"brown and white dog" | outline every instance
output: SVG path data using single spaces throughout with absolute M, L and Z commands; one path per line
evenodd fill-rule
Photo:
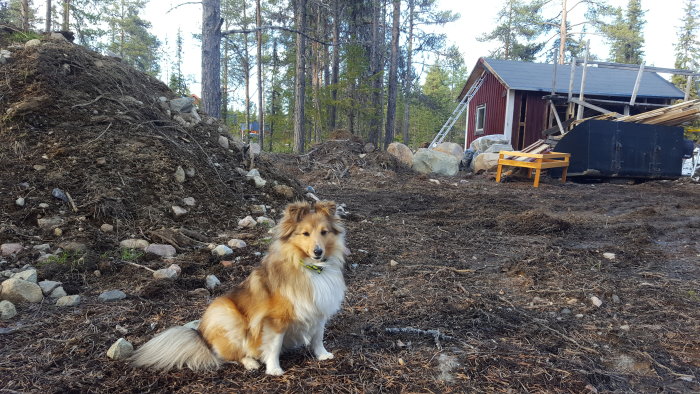
M 303 202 L 287 205 L 282 219 L 275 229 L 274 239 L 260 266 L 254 269 L 247 279 L 227 294 L 216 299 L 208 306 L 197 330 L 184 327 L 173 327 L 161 333 L 139 348 L 131 358 L 132 365 L 164 370 L 186 366 L 194 370 L 215 369 L 225 362 L 239 361 L 247 370 L 259 368 L 258 360 L 266 363 L 266 374 L 281 375 L 283 371 L 279 363 L 279 356 L 282 350 L 308 345 L 319 360 L 331 359 L 334 355 L 325 349 L 323 342 L 325 324 L 339 309 L 344 297 L 345 285 L 343 276 L 344 258 L 344 229 L 336 215 L 336 203 L 329 201 L 319 201 L 313 205 Z

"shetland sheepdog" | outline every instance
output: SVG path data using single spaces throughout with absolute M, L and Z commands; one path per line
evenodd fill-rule
M 345 285 L 343 275 L 345 244 L 345 232 L 336 213 L 336 203 L 329 201 L 318 201 L 313 205 L 302 201 L 288 205 L 279 224 L 275 228 L 273 240 L 260 266 L 254 269 L 248 278 L 228 293 L 215 299 L 207 308 L 197 330 L 180 326 L 167 329 L 139 348 L 131 358 L 133 366 L 164 370 L 186 367 L 195 370 L 215 369 L 225 362 L 238 362 L 247 370 L 258 369 L 263 361 L 268 375 L 280 375 L 284 372 L 280 366 L 279 355 L 284 350 L 309 345 L 318 360 L 333 359 L 333 354 L 327 351 L 323 343 L 325 323 L 339 310 L 344 297 Z

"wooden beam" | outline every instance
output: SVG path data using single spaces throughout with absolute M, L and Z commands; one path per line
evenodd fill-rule
M 571 101 L 581 106 L 580 108 L 584 107 L 589 108 L 595 110 L 604 114 L 610 114 L 614 111 L 610 111 L 601 107 L 599 107 L 590 103 L 576 99 L 571 98 L 573 99 Z
M 575 57 L 574 57 L 571 62 L 571 66 L 569 83 L 568 96 L 568 100 L 570 100 L 573 96 L 573 87 L 575 74 L 575 70 L 577 58 Z
M 636 98 L 639 88 L 644 70 L 645 66 L 645 62 L 642 62 L 639 67 L 639 69 L 635 83 L 630 101 L 630 106 L 634 106 L 635 104 Z
M 585 82 L 586 78 L 587 69 L 589 58 L 589 52 L 590 40 L 588 40 L 586 45 L 586 49 L 583 67 L 582 71 L 581 84 L 579 96 L 580 101 L 577 114 L 577 120 L 583 119 L 583 107 L 581 103 L 584 101 Z
M 686 84 L 685 91 L 684 101 L 687 101 L 689 99 L 690 93 L 690 89 L 692 82 L 693 77 L 690 75 L 688 75 Z
M 563 136 L 565 133 L 565 131 L 563 127 L 560 119 L 555 106 L 551 100 L 549 100 L 550 107 L 553 114 L 557 123 L 560 132 Z

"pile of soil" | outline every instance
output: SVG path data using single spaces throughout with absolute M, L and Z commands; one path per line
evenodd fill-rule
M 256 158 L 256 165 L 267 185 L 258 189 L 245 177 L 246 159 L 235 143 L 225 150 L 217 140 L 227 133 L 217 120 L 202 114 L 203 120 L 194 126 L 184 125 L 175 121 L 162 101 L 177 98 L 165 85 L 151 76 L 137 71 L 113 57 L 107 57 L 65 41 L 44 39 L 38 46 L 11 46 L 12 60 L 0 67 L 3 83 L 0 98 L 0 169 L 1 233 L 5 242 L 36 236 L 45 239 L 53 236 L 37 228 L 37 219 L 58 216 L 64 219 L 62 240 L 78 240 L 101 252 L 112 247 L 128 233 L 148 237 L 150 232 L 162 228 L 188 228 L 208 235 L 220 228 L 234 228 L 237 221 L 249 213 L 250 205 L 263 204 L 278 209 L 289 201 L 302 196 L 297 182 L 270 169 L 267 160 Z M 196 203 L 185 216 L 175 217 L 171 206 L 182 206 L 185 197 L 193 197 Z M 274 185 L 290 185 L 292 195 L 285 197 L 274 193 Z M 70 195 L 72 202 L 51 197 L 55 187 Z M 175 173 L 179 167 L 187 173 L 184 182 L 175 181 Z M 114 226 L 115 232 L 107 234 L 97 230 L 105 223 Z M 19 197 L 25 199 L 24 207 L 14 204 Z

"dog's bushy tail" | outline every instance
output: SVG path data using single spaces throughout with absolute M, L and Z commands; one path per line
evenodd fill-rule
M 221 363 L 219 359 L 210 349 L 205 341 L 196 330 L 182 326 L 170 328 L 159 334 L 138 349 L 130 359 L 133 366 L 165 371 L 175 368 L 181 368 L 185 366 L 193 370 L 217 369 Z

